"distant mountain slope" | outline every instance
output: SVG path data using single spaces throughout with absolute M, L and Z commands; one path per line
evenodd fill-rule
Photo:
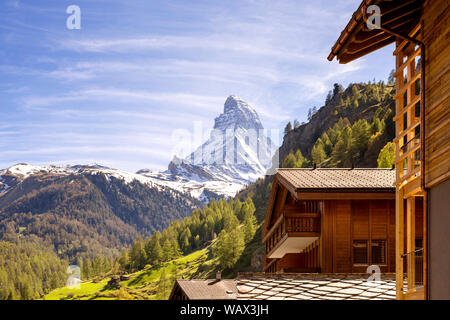
M 232 197 L 244 186 L 253 182 L 264 175 L 271 165 L 271 159 L 277 148 L 267 135 L 256 111 L 246 102 L 240 98 L 232 95 L 227 98 L 224 105 L 224 112 L 215 118 L 215 124 L 208 140 L 200 146 L 185 159 L 174 158 L 168 166 L 168 171 L 157 173 L 147 170 L 137 172 L 147 177 L 158 179 L 163 183 L 171 184 L 173 188 L 176 183 L 180 188 L 190 191 L 192 195 L 207 201 L 210 197 L 216 195 L 215 198 L 223 196 Z
M 355 166 L 364 167 L 377 167 L 376 162 L 379 150 L 388 142 L 392 140 L 395 132 L 394 124 L 392 118 L 395 113 L 394 110 L 395 104 L 393 98 L 395 90 L 393 84 L 385 84 L 381 81 L 377 83 L 363 83 L 351 84 L 344 90 L 339 84 L 335 84 L 333 91 L 330 91 L 324 105 L 313 113 L 309 121 L 285 133 L 283 142 L 279 149 L 280 166 L 289 153 L 295 153 L 298 149 L 307 158 L 311 161 L 311 152 L 313 147 L 322 136 L 342 119 L 344 125 L 351 125 L 360 120 L 366 120 L 370 125 L 377 119 L 383 122 L 384 127 L 379 129 L 384 132 L 382 136 L 376 137 L 376 141 L 371 141 L 377 145 L 370 151 L 375 154 L 367 154 L 366 159 L 356 159 L 353 161 Z M 328 163 L 323 166 L 341 166 L 344 164 Z M 308 163 L 312 167 L 312 161 Z M 336 137 L 338 141 L 340 137 Z
M 193 209 L 203 206 L 200 201 L 170 188 L 154 185 L 144 177 L 98 166 L 50 167 L 38 167 L 21 164 L 0 172 L 0 209 L 0 239 L 6 238 L 10 235 L 19 233 L 23 236 L 34 235 L 53 244 L 60 256 L 72 259 L 78 256 L 90 256 L 116 254 L 125 246 L 129 245 L 139 235 L 145 236 L 167 227 L 171 221 L 189 216 Z

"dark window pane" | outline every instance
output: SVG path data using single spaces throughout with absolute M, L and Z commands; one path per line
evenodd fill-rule
M 420 101 L 418 101 L 415 105 L 415 117 L 418 118 L 420 117 Z
M 367 241 L 363 240 L 356 240 L 354 241 L 353 242 L 353 264 L 363 264 L 367 265 L 368 263 L 368 254 Z
M 416 96 L 420 94 L 420 78 L 416 80 L 415 83 L 415 94 Z
M 386 264 L 386 241 L 384 240 L 373 240 L 371 244 L 372 264 L 378 265 L 376 264 L 382 265 Z

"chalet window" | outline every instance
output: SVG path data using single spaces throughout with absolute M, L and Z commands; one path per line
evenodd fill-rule
M 420 125 L 416 126 L 414 131 L 415 135 L 415 138 L 419 138 L 420 136 Z
M 360 264 L 367 265 L 368 263 L 368 241 L 364 240 L 354 240 L 353 243 L 353 264 L 356 265 L 362 265 Z
M 415 94 L 417 97 L 420 93 L 420 78 L 416 80 L 415 83 Z
M 418 101 L 415 105 L 415 117 L 418 118 L 420 117 L 420 101 Z
M 386 257 L 386 240 L 372 240 L 371 244 L 372 264 L 377 265 L 385 265 L 387 264 Z

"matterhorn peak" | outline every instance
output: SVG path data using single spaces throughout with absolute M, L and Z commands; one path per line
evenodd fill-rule
M 271 167 L 272 156 L 276 151 L 276 146 L 267 135 L 254 108 L 241 98 L 235 95 L 231 95 L 225 100 L 223 112 L 215 120 L 214 127 L 208 140 L 199 146 L 189 155 L 183 159 L 175 156 L 169 164 L 168 170 L 161 172 L 150 172 L 146 170 L 138 171 L 144 176 L 162 184 L 173 185 L 179 185 L 182 190 L 190 190 L 191 195 L 206 202 L 210 199 L 224 196 L 228 197 L 233 196 L 244 186 L 264 176 Z
M 240 127 L 245 130 L 252 129 L 258 130 L 263 128 L 260 120 L 258 115 L 254 109 L 245 101 L 241 98 L 234 95 L 230 95 L 226 100 L 224 106 L 224 112 L 215 119 L 214 129 L 225 130 L 233 127 L 235 128 Z

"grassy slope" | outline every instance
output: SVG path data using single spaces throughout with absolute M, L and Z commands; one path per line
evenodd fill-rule
M 155 291 L 163 269 L 166 271 L 166 277 L 172 280 L 173 277 L 181 278 L 182 276 L 187 279 L 196 278 L 210 278 L 218 268 L 218 264 L 211 254 L 211 246 L 197 251 L 190 254 L 171 261 L 130 274 L 130 279 L 125 281 L 120 282 L 120 286 L 123 287 L 132 299 L 156 299 Z M 66 287 L 54 290 L 42 298 L 45 300 L 60 300 L 64 299 L 71 300 L 95 300 L 118 299 L 119 291 L 117 288 L 110 288 L 106 285 L 110 279 L 110 276 L 98 282 L 88 281 L 81 284 L 79 289 L 70 288 Z M 172 282 L 170 282 L 170 289 L 172 286 Z

